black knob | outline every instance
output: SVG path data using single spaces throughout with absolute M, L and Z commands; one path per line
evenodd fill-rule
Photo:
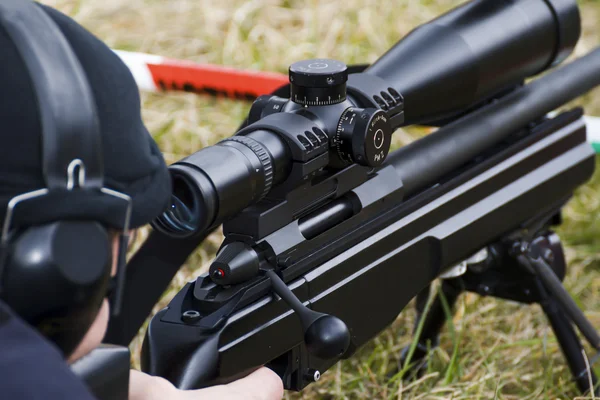
M 388 116 L 384 111 L 375 109 L 366 109 L 348 108 L 342 113 L 337 130 L 332 139 L 332 145 L 333 155 L 331 165 L 341 167 L 354 163 L 372 167 L 380 166 L 385 160 L 390 150 L 392 131 Z
M 326 360 L 341 356 L 345 353 L 349 346 L 350 342 L 350 334 L 345 323 L 335 316 L 325 314 L 321 314 L 308 328 L 305 332 L 305 342 L 308 352 L 319 358 Z
M 258 255 L 254 249 L 248 245 L 240 242 L 234 242 L 224 245 L 217 255 L 209 270 L 209 275 L 214 283 L 221 285 L 232 285 L 249 280 L 258 275 L 259 271 L 259 265 L 260 261 Z
M 291 65 L 289 69 L 289 78 L 291 85 L 291 100 L 298 104 L 306 106 L 321 106 L 335 104 L 342 102 L 346 99 L 346 83 L 348 78 L 347 67 L 344 63 L 335 60 L 327 59 L 314 59 L 297 62 Z

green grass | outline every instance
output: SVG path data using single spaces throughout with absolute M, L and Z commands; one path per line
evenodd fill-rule
M 371 62 L 415 26 L 456 5 L 460 1 L 358 0 L 219 0 L 56 0 L 47 2 L 70 14 L 114 48 L 154 53 L 167 56 L 261 70 L 285 71 L 289 64 L 300 59 L 314 57 L 331 57 L 350 63 Z M 319 383 L 309 387 L 301 394 L 288 394 L 294 399 L 570 399 L 578 395 L 550 327 L 539 308 L 466 295 L 459 300 L 456 315 L 450 320 L 452 329 L 444 329 L 440 347 L 432 352 L 427 373 L 417 381 L 390 380 L 387 375 L 396 366 L 401 349 L 410 344 L 414 312 L 409 306 L 392 325 L 350 359 L 337 365 L 327 372 Z M 249 104 L 227 100 L 215 100 L 188 94 L 146 95 L 142 97 L 145 122 L 170 163 L 232 134 L 249 109 Z M 600 171 L 577 193 L 564 212 L 565 221 L 559 232 L 566 244 L 570 266 L 566 280 L 567 287 L 595 325 L 600 328 Z M 185 282 L 205 271 L 221 240 L 220 232 L 209 238 L 178 274 L 161 304 L 165 304 Z M 600 42 L 600 0 L 582 1 L 584 34 L 574 56 L 585 54 Z M 587 113 L 600 115 L 600 89 L 574 103 L 586 106 Z M 401 146 L 415 139 L 420 133 L 410 129 L 396 132 L 394 146 Z M 133 350 L 140 349 L 138 337 Z

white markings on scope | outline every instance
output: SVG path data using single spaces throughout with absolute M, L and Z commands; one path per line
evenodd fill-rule
M 382 130 L 383 129 L 378 129 L 375 134 L 374 137 L 374 145 L 376 149 L 379 149 L 383 146 L 384 142 L 384 134 Z M 379 146 L 378 144 L 379 142 Z

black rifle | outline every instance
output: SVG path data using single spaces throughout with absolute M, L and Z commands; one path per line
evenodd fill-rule
M 208 273 L 185 286 L 166 308 L 155 315 L 148 328 L 142 352 L 143 370 L 165 377 L 181 388 L 196 388 L 234 380 L 265 364 L 281 375 L 286 389 L 301 390 L 342 358 L 347 358 L 393 321 L 415 296 L 423 329 L 412 361 L 425 358 L 428 344 L 434 345 L 445 320 L 441 298 L 436 297 L 425 315 L 424 300 L 434 279 L 443 276 L 442 293 L 451 306 L 463 290 L 529 303 L 540 303 L 547 315 L 581 391 L 590 390 L 585 361 L 574 324 L 595 349 L 600 351 L 600 338 L 561 284 L 566 267 L 560 241 L 550 228 L 560 222 L 560 211 L 575 189 L 590 178 L 596 164 L 579 108 L 551 117 L 547 114 L 600 84 L 600 49 L 526 85 L 524 80 L 560 63 L 568 56 L 580 37 L 579 12 L 575 0 L 474 0 L 413 31 L 363 72 L 348 75 L 345 64 L 324 58 L 291 65 L 289 97 L 263 96 L 256 100 L 243 127 L 234 136 L 170 166 L 174 183 L 173 205 L 153 225 L 155 230 L 129 264 L 124 308 L 119 318 L 111 322 L 107 342 L 126 345 L 132 339 L 177 270 L 211 230 L 223 223 L 225 239 Z M 388 155 L 393 130 L 410 123 L 442 126 L 438 131 Z

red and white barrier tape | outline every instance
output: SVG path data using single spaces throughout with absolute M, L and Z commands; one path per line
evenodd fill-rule
M 172 59 L 160 56 L 142 53 L 115 50 L 115 52 L 130 69 L 140 90 L 153 92 L 162 91 L 184 91 L 214 95 L 220 95 L 233 98 L 251 100 L 261 95 L 271 93 L 282 86 L 288 84 L 288 77 L 284 74 L 269 72 L 240 70 L 234 68 L 208 64 L 200 64 L 189 61 Z M 586 116 L 588 139 L 596 151 L 600 154 L 600 118 Z
M 116 50 L 115 52 L 125 63 L 131 71 L 140 89 L 146 91 L 184 91 L 214 95 L 222 95 L 228 97 L 243 99 L 253 99 L 261 95 L 270 93 L 288 83 L 288 77 L 283 74 L 268 72 L 241 70 L 233 68 L 207 64 L 200 64 L 189 61 L 179 60 L 154 55 Z

